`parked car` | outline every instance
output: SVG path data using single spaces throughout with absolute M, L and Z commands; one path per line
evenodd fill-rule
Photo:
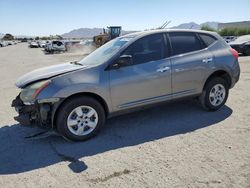
M 28 42 L 28 39 L 27 38 L 23 38 L 23 40 L 22 38 L 20 42 Z
M 38 44 L 40 48 L 45 48 L 46 42 L 47 41 L 38 41 Z
M 245 36 L 241 36 L 234 41 L 229 43 L 229 45 L 239 53 L 242 53 L 244 55 L 250 55 L 250 35 L 243 35 Z
M 49 53 L 60 52 L 64 52 L 66 51 L 66 47 L 64 42 L 62 41 L 53 41 L 51 42 L 46 44 L 44 48 L 45 48 L 45 51 Z
M 32 48 L 38 48 L 39 46 L 38 42 L 34 41 L 32 41 L 31 43 L 30 41 L 29 47 Z
M 12 45 L 14 45 L 14 42 L 12 41 L 5 41 L 7 45 L 7 46 Z
M 240 70 L 238 59 L 238 53 L 234 50 L 216 33 L 194 30 L 156 30 L 126 35 L 112 40 L 96 50 L 79 62 L 66 63 L 38 69 L 23 76 L 16 81 L 16 86 L 23 90 L 11 104 L 20 113 L 14 119 L 24 125 L 35 124 L 44 128 L 54 129 L 67 138 L 73 140 L 85 140 L 95 135 L 104 124 L 106 119 L 116 115 L 128 112 L 132 110 L 151 105 L 188 97 L 199 98 L 202 106 L 209 111 L 219 110 L 226 102 L 229 90 L 239 80 Z
M 233 41 L 238 38 L 235 36 L 225 36 L 223 37 L 226 42 L 228 43 Z
M 8 45 L 7 44 L 5 41 L 0 41 L 0 47 L 4 47 Z

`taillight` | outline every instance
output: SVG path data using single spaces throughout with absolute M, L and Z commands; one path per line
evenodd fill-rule
M 235 49 L 231 48 L 229 49 L 232 54 L 235 58 L 236 59 L 238 59 L 239 55 L 237 51 Z

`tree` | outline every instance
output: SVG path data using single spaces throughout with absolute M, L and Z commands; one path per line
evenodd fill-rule
M 35 36 L 35 40 L 39 40 L 39 39 L 38 35 L 36 38 Z
M 5 40 L 14 40 L 14 36 L 8 33 L 7 34 L 6 33 L 2 39 Z
M 219 34 L 222 36 L 240 36 L 250 34 L 250 28 L 239 28 L 235 27 L 233 28 L 225 28 L 219 31 Z
M 211 31 L 216 32 L 216 30 L 208 25 L 202 25 L 201 30 Z
M 50 40 L 50 37 L 44 36 L 39 38 L 42 40 Z
M 58 35 L 55 36 L 60 40 L 64 39 L 63 38 L 62 36 Z

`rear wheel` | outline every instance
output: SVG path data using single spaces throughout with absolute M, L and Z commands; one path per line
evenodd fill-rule
M 71 140 L 78 141 L 82 141 L 90 138 L 97 134 L 101 127 L 104 125 L 105 121 L 105 114 L 104 110 L 102 106 L 99 102 L 94 99 L 90 97 L 78 97 L 76 98 L 71 99 L 73 100 L 68 101 L 60 108 L 58 113 L 57 114 L 57 126 L 58 132 L 62 134 L 65 137 Z
M 102 46 L 100 45 L 102 45 L 102 40 L 100 39 L 98 39 L 98 45 Z
M 225 103 L 228 97 L 229 88 L 228 83 L 223 79 L 218 77 L 212 79 L 206 84 L 204 89 L 199 99 L 200 99 L 200 102 L 203 108 L 210 111 L 215 111 L 222 107 Z

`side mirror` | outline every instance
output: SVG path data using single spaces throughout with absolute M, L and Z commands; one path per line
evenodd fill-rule
M 130 55 L 123 55 L 121 56 L 117 59 L 116 64 L 115 62 L 112 66 L 112 69 L 119 69 L 121 67 L 127 66 L 132 64 L 132 56 Z

